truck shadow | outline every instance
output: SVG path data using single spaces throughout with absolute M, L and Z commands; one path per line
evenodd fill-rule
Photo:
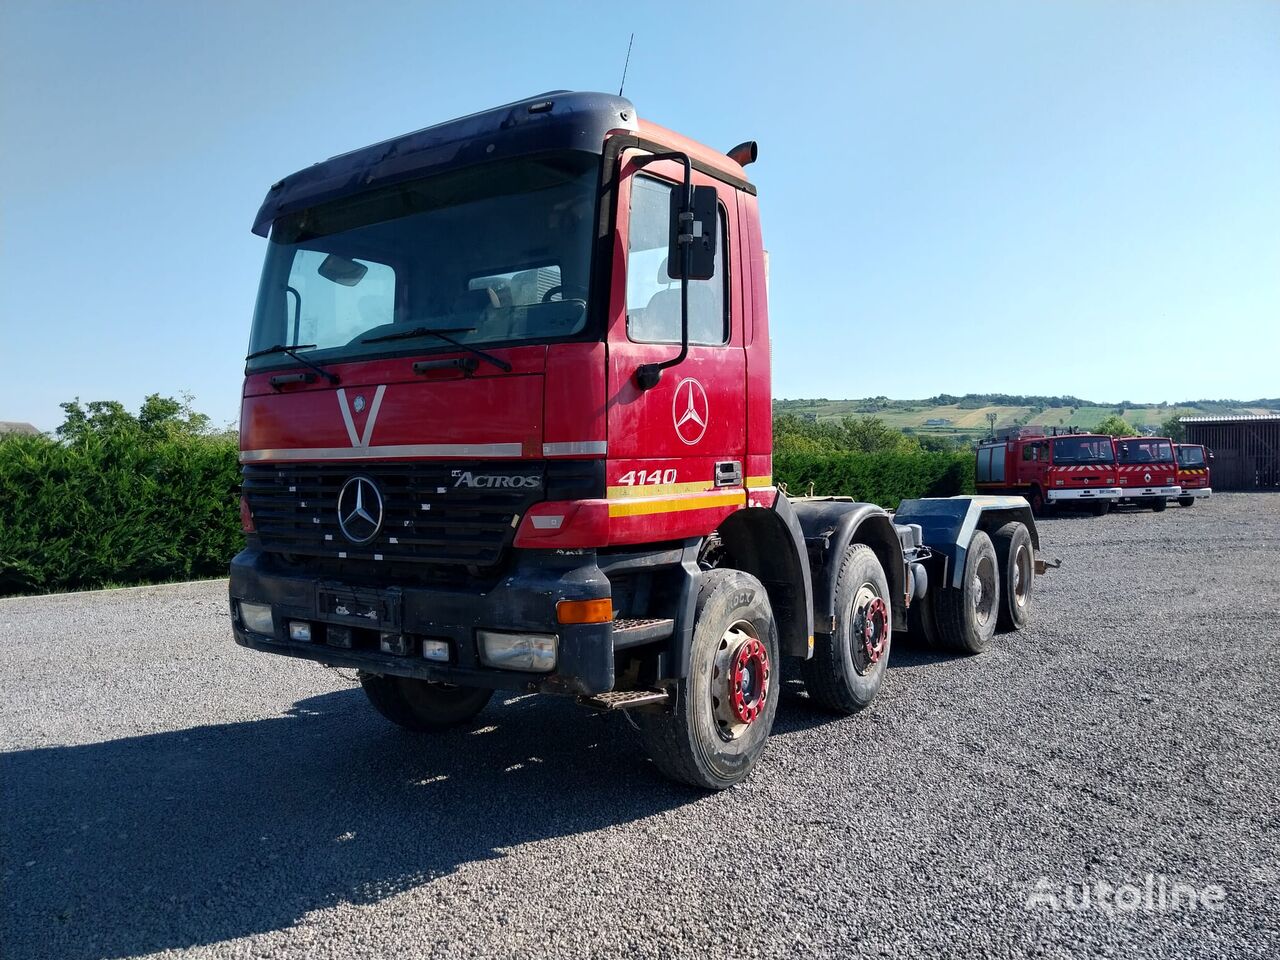
M 344 902 L 373 903 L 446 875 L 469 863 L 503 857 L 507 846 L 590 831 L 642 818 L 692 802 L 702 794 L 666 783 L 640 762 L 612 718 L 592 717 L 570 703 L 524 700 L 489 708 L 472 727 L 426 738 L 401 732 L 375 715 L 358 690 L 342 690 L 302 700 L 280 718 L 202 727 L 83 745 L 22 750 L 0 757 L 5 843 L 5 918 L 0 923 L 8 958 L 48 956 L 82 960 L 196 946 L 288 927 L 312 911 Z

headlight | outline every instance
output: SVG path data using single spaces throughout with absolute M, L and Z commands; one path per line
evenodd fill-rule
M 274 635 L 274 626 L 271 605 L 240 601 L 239 608 L 241 622 L 245 629 L 255 633 L 264 634 L 270 636 Z
M 556 635 L 504 633 L 482 630 L 477 632 L 481 662 L 488 666 L 503 669 L 537 672 L 547 672 L 556 668 L 557 640 Z

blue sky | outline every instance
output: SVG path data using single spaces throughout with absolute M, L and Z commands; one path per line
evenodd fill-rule
M 224 422 L 234 419 L 263 244 L 248 228 L 267 186 L 282 175 L 344 150 L 548 88 L 617 89 L 629 32 L 636 34 L 626 92 L 642 115 L 723 149 L 748 137 L 761 142 L 757 181 L 770 260 L 776 397 L 919 397 L 941 392 L 1067 393 L 1107 401 L 1280 396 L 1280 3 L 1272 2 L 748 3 L 666 6 L 579 4 L 42 2 L 4 0 L 0 13 L 0 417 L 56 427 L 63 399 L 118 399 L 135 408 L 145 394 L 192 392 L 197 407 Z

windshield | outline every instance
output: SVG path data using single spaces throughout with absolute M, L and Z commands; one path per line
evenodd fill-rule
M 1110 438 L 1098 436 L 1060 438 L 1052 441 L 1052 456 L 1054 464 L 1109 464 L 1114 462 L 1114 454 Z
M 393 335 L 421 328 L 444 331 L 455 340 L 470 344 L 545 340 L 573 335 L 584 329 L 599 165 L 599 158 L 587 153 L 560 153 L 481 165 L 355 196 L 282 217 L 273 226 L 254 317 L 249 353 L 281 345 L 306 344 L 300 353 L 314 360 L 332 360 L 399 351 L 420 352 L 458 349 L 426 333 L 397 340 Z M 294 363 L 285 353 L 249 360 L 250 369 Z M 393 339 L 370 343 L 364 341 L 389 335 Z
M 1177 449 L 1177 457 L 1179 465 L 1185 467 L 1196 467 L 1203 466 L 1205 462 L 1203 450 L 1200 446 L 1179 446 Z
M 1173 462 L 1172 447 L 1169 440 L 1146 439 L 1126 439 L 1116 441 L 1119 463 Z

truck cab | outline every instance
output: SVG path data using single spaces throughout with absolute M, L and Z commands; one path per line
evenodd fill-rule
M 1116 482 L 1114 453 L 1110 436 L 1076 433 L 1052 434 L 1020 430 L 1009 437 L 980 441 L 976 464 L 976 488 L 981 492 L 1024 495 L 1037 516 L 1054 507 L 1088 509 L 1098 515 L 1104 515 L 1123 493 Z
M 1157 512 L 1165 510 L 1168 499 L 1181 497 L 1182 490 L 1177 481 L 1177 467 L 1173 451 L 1173 443 L 1169 438 L 1147 437 L 1118 437 L 1113 439 L 1118 482 L 1123 491 L 1119 503 L 1148 507 Z
M 757 763 L 778 707 L 781 657 L 797 659 L 814 703 L 841 714 L 865 708 L 880 689 L 894 631 L 914 625 L 935 641 L 971 653 L 985 648 L 999 623 L 1015 629 L 1027 623 L 1039 536 L 1023 500 L 997 497 L 907 501 L 896 512 L 846 498 L 789 498 L 773 482 L 770 335 L 764 252 L 756 193 L 744 167 L 757 157 L 750 140 L 723 154 L 638 117 L 633 103 L 607 94 L 554 91 L 410 133 L 315 164 L 272 185 L 252 226 L 267 246 L 246 361 L 240 428 L 245 549 L 231 561 L 229 589 L 234 640 L 248 649 L 354 668 L 374 708 L 404 728 L 429 731 L 470 720 L 497 689 L 573 696 L 587 708 L 633 712 L 655 764 L 672 778 L 713 790 L 733 785 Z
M 1187 507 L 1194 506 L 1196 500 L 1208 498 L 1212 495 L 1210 465 L 1213 458 L 1213 453 L 1201 444 L 1175 444 L 1174 448 L 1177 467 L 1177 482 L 1181 492 L 1174 498 L 1182 506 Z

